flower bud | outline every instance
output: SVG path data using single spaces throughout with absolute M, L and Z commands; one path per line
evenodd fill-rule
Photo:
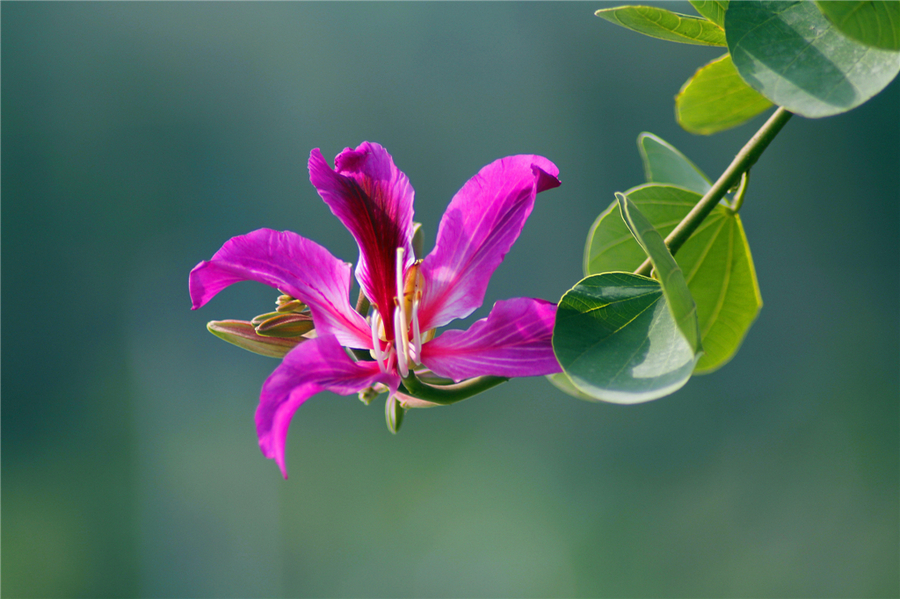
M 223 321 L 212 321 L 207 324 L 207 329 L 217 337 L 251 352 L 270 357 L 282 358 L 292 349 L 306 339 L 302 337 L 292 338 L 268 337 L 258 335 L 250 322 L 235 320 L 227 320 Z
M 358 398 L 367 406 L 378 396 L 378 392 L 372 387 L 368 387 L 358 392 Z
M 283 314 L 279 312 L 270 312 L 268 313 L 262 314 L 255 317 L 249 322 L 255 327 L 267 320 Z
M 255 329 L 258 335 L 269 337 L 281 337 L 288 338 L 301 336 L 313 330 L 314 326 L 311 316 L 302 314 L 292 313 L 276 313 L 276 315 L 262 321 L 254 323 Z
M 390 396 L 386 403 L 385 409 L 386 423 L 389 430 L 392 434 L 397 434 L 401 425 L 405 414 L 405 410 L 398 399 L 394 396 Z
M 375 384 L 359 392 L 358 397 L 364 404 L 368 405 L 379 395 L 388 391 L 389 391 L 388 387 L 381 383 L 375 383 Z
M 308 307 L 302 302 L 288 295 L 284 294 L 277 298 L 276 303 L 278 312 L 297 312 L 308 311 Z

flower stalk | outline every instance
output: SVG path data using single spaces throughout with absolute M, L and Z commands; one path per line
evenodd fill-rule
M 450 405 L 462 401 L 505 382 L 509 380 L 509 377 L 487 376 L 475 377 L 458 383 L 445 385 L 431 385 L 419 380 L 414 372 L 410 371 L 407 377 L 402 378 L 403 393 L 412 397 L 440 405 Z

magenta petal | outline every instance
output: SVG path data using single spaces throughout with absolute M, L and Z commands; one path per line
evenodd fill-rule
M 414 261 L 411 243 L 414 192 L 405 174 L 396 168 L 389 153 L 381 145 L 365 142 L 353 150 L 348 148 L 336 157 L 334 171 L 326 162 L 319 149 L 312 150 L 309 161 L 310 180 L 331 210 L 351 232 L 359 245 L 360 256 L 356 271 L 356 277 L 365 293 L 383 316 L 386 331 L 393 331 L 393 298 L 396 294 L 395 272 L 397 248 L 405 249 L 404 269 Z
M 500 159 L 484 167 L 454 196 L 441 221 L 434 250 L 423 260 L 422 271 L 425 283 L 419 316 L 424 330 L 434 328 L 468 315 L 482 304 L 489 280 L 519 235 L 532 210 L 537 192 L 559 186 L 557 166 L 545 158 L 532 155 L 519 155 Z
M 288 428 L 295 411 L 311 396 L 323 390 L 343 395 L 353 394 L 378 382 L 385 384 L 394 392 L 399 387 L 399 378 L 394 375 L 382 373 L 375 362 L 354 362 L 348 355 L 334 336 L 324 336 L 305 342 L 290 352 L 263 385 L 260 401 L 255 417 L 260 447 L 265 456 L 276 461 L 286 479 L 285 445 Z
M 361 348 L 372 348 L 371 331 L 364 318 L 349 305 L 350 277 L 350 266 L 336 258 L 323 247 L 290 231 L 279 232 L 268 229 L 261 229 L 231 239 L 208 261 L 201 262 L 190 272 L 189 285 L 194 310 L 201 307 L 224 288 L 237 282 L 249 280 L 267 284 L 309 305 L 318 335 L 335 334 L 344 345 Z
M 456 380 L 485 375 L 512 377 L 547 375 L 562 371 L 552 351 L 551 339 L 557 305 L 540 299 L 515 298 L 497 302 L 487 318 L 475 322 L 467 331 L 449 330 L 423 346 L 422 363 L 438 375 Z

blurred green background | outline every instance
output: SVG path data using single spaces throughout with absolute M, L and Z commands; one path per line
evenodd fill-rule
M 291 229 L 314 239 L 345 260 L 356 260 L 356 245 L 307 182 L 306 157 L 317 146 L 329 157 L 366 139 L 386 145 L 417 191 L 416 212 L 430 248 L 442 212 L 455 191 L 484 164 L 511 153 L 540 153 L 559 165 L 563 186 L 541 195 L 526 229 L 492 280 L 482 318 L 496 299 L 529 295 L 556 300 L 580 278 L 583 242 L 593 219 L 623 190 L 643 181 L 636 136 L 650 130 L 680 148 L 715 178 L 763 120 L 706 139 L 686 134 L 673 121 L 673 95 L 695 70 L 722 50 L 655 41 L 605 23 L 591 14 L 603 3 L 382 4 L 2 3 L 3 379 L 2 424 L 2 594 L 7 597 L 446 596 L 796 597 L 898 596 L 898 480 L 900 115 L 898 82 L 857 111 L 820 121 L 793 118 L 755 168 L 743 215 L 766 305 L 735 361 L 666 399 L 631 407 L 583 402 L 563 395 L 541 379 L 515 381 L 455 407 L 411 412 L 396 438 L 385 430 L 382 401 L 365 408 L 356 398 L 323 394 L 305 404 L 294 420 L 288 442 L 289 481 L 259 452 L 252 419 L 260 386 L 277 362 L 225 345 L 204 330 L 208 319 L 248 318 L 272 308 L 276 293 L 262 285 L 238 284 L 197 313 L 189 310 L 187 272 L 231 237 L 261 227 Z

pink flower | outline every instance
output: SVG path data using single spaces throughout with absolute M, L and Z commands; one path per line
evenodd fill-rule
M 365 142 L 355 149 L 346 149 L 337 156 L 333 170 L 316 148 L 309 158 L 310 180 L 326 203 L 356 239 L 360 253 L 355 275 L 373 310 L 365 317 L 350 306 L 350 266 L 317 244 L 292 232 L 263 229 L 230 239 L 210 260 L 199 263 L 190 273 L 190 294 L 196 310 L 227 286 L 246 279 L 264 283 L 307 304 L 318 335 L 291 350 L 264 384 L 255 422 L 263 455 L 276 461 L 286 478 L 284 458 L 287 429 L 297 407 L 322 389 L 345 395 L 359 392 L 380 383 L 403 402 L 416 406 L 416 393 L 409 389 L 417 371 L 427 370 L 455 382 L 482 376 L 509 377 L 545 375 L 561 371 L 550 346 L 556 305 L 539 299 L 519 298 L 496 302 L 487 318 L 477 321 L 467 331 L 453 330 L 434 337 L 434 330 L 481 307 L 489 279 L 521 232 L 539 192 L 559 186 L 557 166 L 543 157 L 531 155 L 508 156 L 484 167 L 454 196 L 441 221 L 434 250 L 420 262 L 413 255 L 413 189 L 386 150 L 378 144 Z M 371 360 L 351 358 L 344 347 L 370 351 Z

